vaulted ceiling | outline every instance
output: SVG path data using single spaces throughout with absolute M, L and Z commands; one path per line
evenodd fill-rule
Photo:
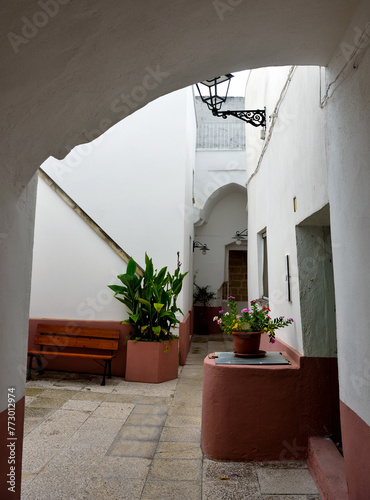
M 327 65 L 360 0 L 155 0 L 81 0 L 77 1 L 63 0 L 3 0 L 0 7 L 1 31 L 1 101 L 2 139 L 1 168 L 22 173 L 22 182 L 26 183 L 42 161 L 50 155 L 62 158 L 76 144 L 89 141 L 123 118 L 157 97 L 204 79 L 228 72 L 273 65 L 304 64 Z

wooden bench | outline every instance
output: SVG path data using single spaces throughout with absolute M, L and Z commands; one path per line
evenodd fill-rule
M 37 326 L 34 344 L 41 346 L 39 350 L 28 350 L 29 362 L 27 380 L 31 380 L 31 369 L 34 356 L 37 361 L 40 373 L 44 371 L 41 360 L 41 356 L 50 355 L 53 357 L 68 357 L 75 358 L 92 359 L 102 366 L 104 361 L 104 370 L 103 379 L 101 385 L 105 385 L 105 378 L 108 367 L 108 378 L 111 378 L 111 360 L 115 357 L 114 353 L 118 348 L 120 330 L 77 326 L 63 324 L 47 324 L 41 323 Z M 109 353 L 103 353 L 100 351 L 109 351 Z M 85 350 L 91 351 L 86 354 Z

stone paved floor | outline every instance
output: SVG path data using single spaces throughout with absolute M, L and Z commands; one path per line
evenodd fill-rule
M 208 353 L 233 350 L 230 341 L 222 335 L 194 337 L 186 365 L 179 369 L 179 379 L 159 384 L 146 384 L 127 382 L 119 378 L 113 378 L 102 388 L 100 376 L 55 372 L 47 372 L 42 376 L 35 375 L 26 387 L 26 409 L 22 485 L 22 500 L 51 500 L 68 499 L 101 500 L 105 499 L 154 500 L 170 499 L 205 500 L 239 499 L 258 500 L 287 500 L 320 499 L 317 489 L 305 462 L 263 463 L 230 463 L 216 462 L 203 458 L 200 446 L 200 436 L 203 360 Z

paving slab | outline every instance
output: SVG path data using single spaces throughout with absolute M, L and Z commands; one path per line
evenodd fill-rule
M 265 497 L 260 497 L 258 484 L 253 483 L 243 480 L 217 480 L 203 482 L 203 491 L 202 500 L 261 500 Z
M 167 418 L 167 414 L 153 414 L 155 415 L 147 414 L 135 413 L 131 413 L 127 419 L 126 422 L 127 425 L 148 426 L 163 426 Z
M 180 442 L 191 442 L 200 443 L 200 428 L 190 427 L 185 428 L 179 427 L 164 427 L 159 441 Z
M 99 406 L 101 403 L 100 401 L 82 400 L 75 400 L 71 399 L 73 400 L 69 400 L 62 405 L 60 409 L 67 410 L 78 410 L 92 412 L 96 410 Z
M 197 481 L 187 481 L 153 482 L 147 481 L 140 500 L 173 500 L 177 499 L 196 500 L 201 500 L 201 484 Z
M 257 472 L 261 490 L 261 494 L 317 494 L 319 493 L 316 485 L 308 469 L 288 469 L 266 468 L 260 468 Z
M 145 480 L 128 480 L 119 476 L 114 478 L 109 478 L 93 477 L 88 484 L 84 492 L 84 496 L 80 497 L 84 500 L 139 500 L 145 483 Z
M 203 456 L 201 448 L 199 443 L 195 443 L 167 442 L 159 442 L 156 449 L 155 458 L 172 459 L 202 459 Z
M 122 440 L 148 441 L 158 441 L 162 431 L 162 427 L 156 426 L 146 426 L 124 425 L 119 435 L 119 439 Z
M 137 404 L 133 410 L 132 414 L 139 414 L 160 415 L 167 415 L 169 409 L 167 405 L 155 405 L 141 404 Z
M 99 465 L 95 472 L 95 476 L 101 476 L 106 478 L 113 477 L 120 477 L 128 479 L 146 479 L 151 464 L 151 460 L 147 458 L 128 457 L 110 456 L 105 456 Z
M 157 443 L 154 441 L 132 441 L 127 440 L 123 441 L 116 441 L 111 448 L 108 453 L 111 456 L 131 457 L 144 458 L 153 458 L 155 453 Z
M 148 475 L 148 481 L 156 480 L 167 481 L 200 481 L 201 477 L 202 463 L 201 459 L 170 459 L 154 458 Z
M 134 407 L 134 404 L 128 403 L 123 403 L 109 402 L 103 401 L 99 406 L 93 413 L 93 417 L 97 417 L 111 419 L 119 418 L 123 420 L 122 424 L 127 418 L 130 414 Z

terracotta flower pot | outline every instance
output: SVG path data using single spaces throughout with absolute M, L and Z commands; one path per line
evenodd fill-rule
M 151 342 L 135 341 L 129 340 L 127 343 L 127 352 L 125 380 L 146 383 L 159 383 L 178 378 L 179 353 L 178 349 L 179 339 L 176 338 L 171 341 L 157 342 Z
M 232 332 L 235 349 L 237 354 L 253 354 L 258 352 L 259 350 L 260 343 L 262 331 L 257 332 Z

